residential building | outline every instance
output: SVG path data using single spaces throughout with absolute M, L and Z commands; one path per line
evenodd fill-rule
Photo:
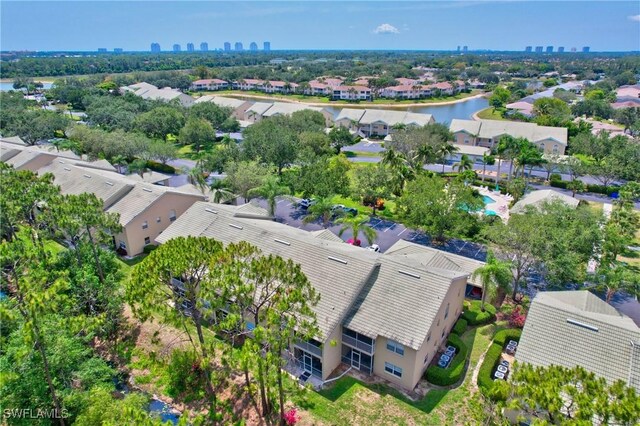
M 200 46 L 200 50 L 203 52 L 207 52 L 209 50 L 207 42 L 201 42 Z
M 246 111 L 243 120 L 253 123 L 260 121 L 263 117 L 263 114 L 274 104 L 265 102 L 254 102 Z
M 65 151 L 55 151 L 55 148 L 46 146 L 32 147 L 20 145 L 2 138 L 1 160 L 19 170 L 29 170 L 39 174 L 51 173 L 54 177 L 54 184 L 60 187 L 61 193 L 65 195 L 91 193 L 103 201 L 105 211 L 119 214 L 122 231 L 112 237 L 116 248 L 121 247 L 129 255 L 137 255 L 143 252 L 144 245 L 153 244 L 155 238 L 195 202 L 204 200 L 204 196 L 184 192 L 165 186 L 169 176 L 153 173 L 145 174 L 144 178 L 123 176 L 115 172 L 114 167 L 104 160 L 89 162 Z
M 258 51 L 258 46 L 256 42 L 251 42 L 250 45 L 250 51 L 254 52 Z
M 429 86 L 413 85 L 401 85 L 397 86 L 393 86 L 387 87 L 381 90 L 380 96 L 385 98 L 400 99 L 417 99 L 425 97 L 428 97 L 432 95 L 432 90 Z
M 265 41 L 263 44 L 263 49 L 265 52 L 269 52 L 271 49 L 271 45 L 269 41 Z
M 539 292 L 533 299 L 515 356 L 517 362 L 545 367 L 555 365 L 571 368 L 579 366 L 607 380 L 610 384 L 620 379 L 628 386 L 640 393 L 640 329 L 634 321 L 588 291 L 582 291 L 567 291 Z
M 231 51 L 231 43 L 229 42 L 224 42 L 224 51 L 227 52 Z
M 263 90 L 265 81 L 256 79 L 241 79 L 233 83 L 232 88 L 240 90 Z
M 174 44 L 173 47 L 173 52 L 181 52 L 181 45 L 179 44 Z
M 156 53 L 157 53 L 161 52 L 161 48 L 159 43 L 154 43 L 156 42 L 152 43 L 151 44 L 151 52 Z
M 289 116 L 295 112 L 306 110 L 316 111 L 322 114 L 325 119 L 325 126 L 330 127 L 333 122 L 333 113 L 324 108 L 295 103 L 281 102 L 274 102 L 267 110 L 262 113 L 263 118 L 271 117 L 281 115 Z
M 559 46 L 557 50 L 558 53 L 564 53 L 565 49 L 564 46 Z
M 321 96 L 322 95 L 329 95 L 331 92 L 331 88 L 329 85 L 315 81 L 310 81 L 306 86 L 306 87 L 303 91 L 304 94 L 309 95 Z
M 211 91 L 220 90 L 224 90 L 229 88 L 229 84 L 227 81 L 219 79 L 203 79 L 201 80 L 197 80 L 192 83 L 190 89 L 193 90 L 206 90 Z
M 295 92 L 299 85 L 295 83 L 291 83 L 283 81 L 271 81 L 273 80 L 264 82 L 262 89 L 267 93 L 291 93 Z
M 492 149 L 498 142 L 500 138 L 505 135 L 509 135 L 515 137 L 524 137 L 536 145 L 547 154 L 551 153 L 556 154 L 563 155 L 565 151 L 567 144 L 568 133 L 566 128 L 543 126 L 533 123 L 492 120 L 469 120 L 453 119 L 450 125 L 450 130 L 454 135 L 454 144 L 461 145 L 479 146 Z
M 107 53 L 107 48 L 99 48 L 97 49 L 98 53 Z
M 577 199 L 554 190 L 547 189 L 545 190 L 536 190 L 527 194 L 512 206 L 510 210 L 511 214 L 522 213 L 527 210 L 527 206 L 532 206 L 539 209 L 544 204 L 556 201 L 560 201 L 573 208 L 577 207 L 580 201 Z
M 194 103 L 208 102 L 212 102 L 217 105 L 223 107 L 232 109 L 232 117 L 239 121 L 244 121 L 245 119 L 247 110 L 253 105 L 253 102 L 234 98 L 230 98 L 219 96 L 208 95 L 198 98 Z
M 237 51 L 243 51 L 243 46 L 242 42 L 236 42 L 235 45 L 234 50 Z
M 365 112 L 365 109 L 343 108 L 336 117 L 334 121 L 336 126 L 340 126 L 349 129 L 352 133 L 356 133 L 358 130 L 358 124 Z
M 247 214 L 234 206 L 196 202 L 155 240 L 161 244 L 173 238 L 189 235 L 214 238 L 224 244 L 247 241 L 259 248 L 266 255 L 278 255 L 299 264 L 321 299 L 313 309 L 316 314 L 319 332 L 314 339 L 307 341 L 293 340 L 290 350 L 291 360 L 287 368 L 309 372 L 315 381 L 322 383 L 342 364 L 363 374 L 379 376 L 406 390 L 412 390 L 420 380 L 442 346 L 461 312 L 467 283 L 472 270 L 458 263 L 457 256 L 401 240 L 382 255 L 338 241 L 324 232 L 312 233 L 276 222 L 252 208 Z M 255 326 L 247 318 L 244 325 L 249 330 Z
M 169 87 L 160 89 L 152 85 L 145 82 L 142 82 L 120 88 L 121 92 L 132 92 L 138 96 L 142 97 L 143 99 L 162 100 L 160 101 L 170 102 L 177 99 L 182 106 L 188 107 L 192 105 L 195 101 L 192 97 L 183 93 L 176 89 L 168 88 Z
M 358 132 L 365 137 L 385 137 L 393 133 L 396 128 L 410 127 L 412 126 L 421 127 L 435 122 L 431 114 L 414 113 L 405 111 L 386 110 L 378 109 L 366 109 L 358 122 Z
M 462 48 L 463 53 L 467 53 L 468 51 L 468 46 L 463 46 L 463 50 Z
M 535 49 L 535 53 L 542 53 L 543 51 L 543 46 L 536 46 Z
M 582 49 L 582 53 L 589 53 L 590 51 L 590 47 L 588 46 L 584 46 Z
M 532 46 L 526 46 L 525 48 L 525 52 L 530 53 L 532 52 Z
M 123 48 L 115 48 L 113 49 L 114 53 L 123 53 Z
M 546 49 L 546 53 L 553 53 L 553 46 L 547 46 Z
M 337 100 L 372 100 L 372 91 L 368 87 L 360 86 L 337 86 L 332 88 L 331 92 L 332 99 Z
M 194 44 L 190 42 L 188 43 L 187 44 L 187 51 L 190 52 L 194 52 L 195 50 Z

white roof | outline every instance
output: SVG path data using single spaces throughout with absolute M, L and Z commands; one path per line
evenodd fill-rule
M 362 109 L 348 108 L 343 108 L 337 116 L 335 120 L 336 122 L 345 119 L 352 121 L 359 122 L 366 110 Z
M 524 211 L 526 206 L 531 205 L 536 206 L 540 206 L 544 203 L 548 203 L 559 200 L 571 207 L 575 208 L 579 205 L 579 200 L 570 196 L 551 189 L 544 190 L 539 190 L 533 191 L 526 195 L 520 200 L 510 209 L 511 213 L 519 213 Z
M 226 97 L 210 95 L 206 95 L 199 98 L 194 102 L 196 103 L 207 102 L 211 102 L 219 106 L 231 108 L 235 110 L 249 101 L 238 99 Z
M 433 121 L 432 115 L 430 114 L 415 113 L 403 111 L 386 110 L 378 109 L 366 109 L 359 122 L 361 124 L 372 124 L 378 122 L 380 122 L 390 126 L 397 124 L 402 124 L 423 126 L 428 124 Z
M 319 112 L 323 112 L 323 109 L 319 107 L 315 107 L 302 104 L 279 102 L 274 102 L 271 107 L 263 113 L 263 116 L 268 117 L 278 115 L 290 115 L 296 112 L 306 110 L 311 110 Z
M 552 139 L 563 145 L 567 145 L 568 128 L 560 127 L 540 126 L 534 123 L 519 122 L 503 120 L 470 120 L 452 119 L 450 126 L 450 131 L 454 133 L 463 131 L 481 138 L 496 138 L 505 135 L 510 135 L 514 137 L 523 137 L 534 143 L 544 140 Z
M 264 115 L 264 114 L 272 105 L 272 103 L 260 102 L 255 102 L 252 106 L 248 108 L 246 112 L 248 114 L 247 115 L 252 112 L 260 116 Z

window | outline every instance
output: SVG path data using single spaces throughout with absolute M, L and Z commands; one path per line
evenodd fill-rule
M 402 356 L 404 355 L 404 346 L 399 343 L 392 340 L 387 340 L 387 349 L 392 352 L 394 352 Z
M 424 364 L 427 364 L 428 362 L 430 357 L 430 353 L 427 353 L 427 354 L 424 359 Z
M 444 337 L 445 333 L 444 327 L 442 330 L 441 337 Z
M 437 326 L 441 325 L 440 324 L 440 319 L 438 319 Z
M 119 243 L 119 248 L 126 249 L 126 245 L 124 241 L 120 240 Z
M 469 139 L 464 138 L 466 139 L 464 139 L 464 144 L 469 144 Z
M 148 227 L 148 222 L 146 221 L 145 220 L 142 224 L 142 229 L 147 229 Z
M 427 342 L 429 342 L 431 338 L 431 333 L 429 333 L 427 337 Z
M 156 223 L 161 223 L 161 218 L 159 215 L 156 219 Z
M 169 220 L 172 222 L 176 220 L 176 211 L 174 210 L 170 210 L 169 215 Z
M 446 319 L 448 317 L 450 304 L 448 303 L 445 310 L 445 314 L 444 318 Z
M 145 245 L 149 245 L 150 243 L 150 237 L 145 237 L 144 240 Z
M 386 362 L 385 363 L 385 371 L 390 374 L 394 375 L 398 377 L 402 377 L 402 369 L 390 363 Z

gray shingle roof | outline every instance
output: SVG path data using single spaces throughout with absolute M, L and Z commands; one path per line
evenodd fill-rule
M 454 133 L 463 131 L 482 138 L 495 138 L 504 135 L 510 135 L 514 137 L 523 137 L 532 142 L 537 142 L 548 139 L 553 139 L 563 145 L 567 145 L 568 129 L 561 127 L 540 126 L 534 123 L 494 120 L 470 120 L 452 119 L 450 126 L 450 131 Z
M 274 102 L 272 106 L 262 114 L 267 117 L 278 115 L 290 115 L 298 111 L 307 110 L 311 110 L 319 112 L 323 112 L 323 109 L 319 107 L 315 107 L 302 104 L 279 102 Z
M 510 209 L 511 213 L 519 213 L 524 211 L 527 206 L 540 206 L 545 203 L 549 203 L 557 200 L 561 201 L 571 207 L 576 208 L 580 200 L 553 190 L 548 189 L 546 190 L 540 190 L 532 191 L 516 203 Z
M 402 111 L 375 109 L 366 109 L 364 114 L 360 119 L 359 124 L 372 124 L 378 122 L 382 122 L 389 126 L 400 124 L 424 126 L 433 121 L 432 114 L 414 113 Z
M 364 109 L 346 108 L 342 108 L 335 119 L 337 121 L 345 119 L 350 120 L 357 122 L 361 119 L 365 111 Z
M 322 229 L 324 230 L 312 231 L 309 233 L 313 235 L 317 238 L 322 239 L 342 243 L 345 242 L 338 236 L 331 231 L 327 229 Z
M 558 365 L 570 368 L 580 366 L 610 381 L 621 380 L 640 392 L 640 329 L 631 319 L 586 290 L 579 291 L 539 292 L 532 302 L 516 354 L 516 360 L 538 366 Z

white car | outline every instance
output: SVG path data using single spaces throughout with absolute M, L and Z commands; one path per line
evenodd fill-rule
M 377 252 L 381 251 L 379 245 L 375 244 L 372 245 L 366 248 L 370 251 Z

